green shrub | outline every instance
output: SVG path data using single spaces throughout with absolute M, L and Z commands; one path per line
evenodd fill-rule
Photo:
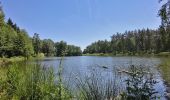
M 126 72 L 129 76 L 127 80 L 126 81 L 126 90 L 124 94 L 123 93 L 123 98 L 126 98 L 126 100 L 150 100 L 154 99 L 154 100 L 158 98 L 158 94 L 157 94 L 158 92 L 154 89 L 154 85 L 157 84 L 157 81 L 154 80 L 153 77 L 152 73 L 147 72 L 144 67 L 142 67 L 131 65 L 129 71 Z

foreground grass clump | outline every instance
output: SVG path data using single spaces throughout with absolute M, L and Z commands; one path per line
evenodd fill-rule
M 2 75 L 4 76 L 0 78 L 0 99 L 3 100 L 68 100 L 71 98 L 71 94 L 68 89 L 65 88 L 64 85 L 59 82 L 57 82 L 56 76 L 52 68 L 46 68 L 39 65 L 31 65 L 28 67 L 23 68 L 19 67 L 16 65 L 12 65 L 7 69 L 6 70 L 6 75 Z
M 119 89 L 117 85 L 116 80 L 112 79 L 114 78 L 109 78 L 107 79 L 103 77 L 103 76 L 98 73 L 94 72 L 91 72 L 90 75 L 86 75 L 82 77 L 84 78 L 77 78 L 76 89 L 77 87 L 78 92 L 76 98 L 77 96 L 77 100 L 115 100 L 116 97 Z

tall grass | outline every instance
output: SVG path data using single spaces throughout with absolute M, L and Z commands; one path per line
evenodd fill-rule
M 77 98 L 79 100 L 113 100 L 115 99 L 118 92 L 118 87 L 116 83 L 116 82 L 117 81 L 112 78 L 110 78 L 106 79 L 99 74 L 95 72 L 91 72 L 90 75 L 86 75 L 82 78 L 78 77 L 77 79 L 76 86 L 78 91 Z
M 67 90 L 60 82 L 57 82 L 56 75 L 54 72 L 55 71 L 51 68 L 44 67 L 36 64 L 31 65 L 28 67 L 22 68 L 24 67 L 19 67 L 19 66 L 15 64 L 16 65 L 11 65 L 7 70 L 6 75 L 0 82 L 1 83 L 0 88 L 1 88 L 0 95 L 0 99 L 5 100 L 68 100 L 72 97 L 71 95 L 71 91 L 70 93 L 68 88 Z M 62 94 L 63 95 L 59 95 L 61 92 Z M 61 91 L 62 89 L 62 92 Z
M 83 77 L 76 77 L 76 79 L 73 78 L 71 79 L 74 83 L 76 92 L 70 89 L 73 86 L 66 87 L 66 86 L 63 81 L 62 73 L 63 69 L 62 63 L 62 59 L 61 59 L 58 72 L 56 74 L 54 71 L 52 67 L 42 66 L 38 64 L 29 64 L 29 66 L 24 67 L 20 65 L 16 64 L 11 65 L 6 69 L 0 71 L 1 72 L 0 81 L 0 100 L 147 100 L 155 98 L 157 92 L 155 91 L 153 87 L 157 82 L 153 80 L 152 75 L 150 77 L 150 74 L 146 72 L 143 67 L 139 68 L 141 67 L 132 66 L 126 71 L 125 72 L 129 76 L 125 82 L 126 83 L 126 87 L 123 93 L 120 89 L 121 83 L 118 82 L 115 74 L 115 77 L 107 76 L 109 77 L 103 76 L 101 76 L 103 75 L 97 72 L 99 71 L 94 70 Z

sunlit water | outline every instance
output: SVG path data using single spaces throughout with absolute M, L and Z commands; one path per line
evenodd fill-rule
M 160 59 L 158 58 L 137 57 L 108 57 L 90 56 L 80 56 L 78 57 L 64 57 L 64 59 L 62 62 L 63 72 L 63 76 L 65 80 L 69 80 L 69 83 L 73 83 L 74 85 L 74 80 L 78 77 L 88 76 L 89 75 L 91 71 L 95 71 L 96 73 L 101 75 L 103 79 L 105 79 L 112 78 L 116 80 L 120 86 L 120 88 L 124 88 L 121 86 L 126 84 L 124 82 L 127 77 L 127 75 L 125 74 L 121 74 L 121 76 L 118 72 L 118 70 L 127 68 L 131 65 L 133 64 L 134 65 L 147 66 L 149 71 L 153 73 L 154 73 L 154 79 L 159 82 L 155 86 L 156 92 L 157 90 L 162 97 L 161 100 L 164 100 L 165 86 L 163 82 L 163 80 L 160 73 L 159 74 L 158 68 L 157 68 L 160 63 Z M 34 61 L 33 63 L 37 63 L 50 67 L 50 66 L 54 67 L 55 72 L 59 71 L 58 70 L 59 64 L 61 60 L 61 58 L 59 57 L 49 57 L 51 58 L 47 58 L 39 60 Z

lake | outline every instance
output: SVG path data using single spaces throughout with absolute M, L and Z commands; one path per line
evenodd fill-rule
M 161 97 L 161 100 L 165 100 L 164 95 L 166 89 L 164 83 L 164 82 L 158 69 L 158 65 L 161 63 L 161 59 L 160 58 L 144 57 L 110 57 L 92 56 L 79 56 L 77 57 L 64 57 L 62 62 L 63 72 L 63 76 L 64 80 L 69 80 L 68 84 L 74 84 L 76 78 L 78 77 L 82 77 L 89 76 L 91 72 L 94 72 L 102 77 L 102 80 L 108 80 L 106 79 L 111 78 L 115 79 L 121 89 L 123 89 L 125 85 L 125 82 L 123 82 L 127 79 L 127 75 L 118 73 L 119 70 L 125 70 L 131 65 L 144 66 L 148 68 L 148 72 L 150 72 L 154 74 L 154 79 L 158 82 L 155 86 L 156 91 L 158 91 Z M 51 65 L 54 69 L 56 73 L 57 73 L 60 61 L 61 61 L 61 57 L 50 57 L 48 58 L 40 59 L 32 61 L 29 61 L 29 63 L 38 63 L 45 66 L 50 67 Z

